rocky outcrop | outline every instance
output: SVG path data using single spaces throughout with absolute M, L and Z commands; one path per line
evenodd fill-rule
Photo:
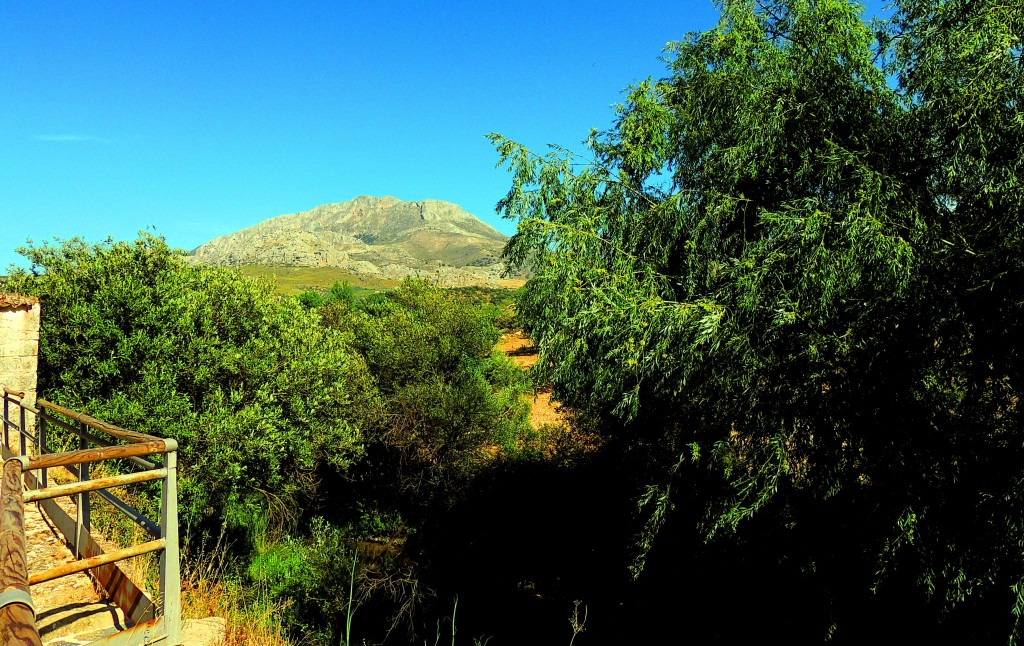
M 193 261 L 204 264 L 231 266 L 245 265 L 307 267 L 337 267 L 353 274 L 376 278 L 398 279 L 417 274 L 450 284 L 485 283 L 497 282 L 504 270 L 501 256 L 507 237 L 454 204 L 437 200 L 404 202 L 392 197 L 362 196 L 348 202 L 323 205 L 307 211 L 275 217 L 243 230 L 211 240 L 192 251 Z

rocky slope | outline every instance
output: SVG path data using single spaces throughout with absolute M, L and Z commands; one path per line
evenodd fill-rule
M 404 202 L 392 197 L 361 196 L 351 201 L 320 206 L 308 211 L 275 217 L 240 231 L 211 240 L 192 251 L 193 261 L 203 264 L 232 266 L 245 265 L 303 267 L 337 267 L 353 274 L 376 278 L 398 279 L 411 275 L 420 275 L 451 285 L 498 282 L 504 268 L 500 257 L 507 237 L 454 204 L 436 200 Z

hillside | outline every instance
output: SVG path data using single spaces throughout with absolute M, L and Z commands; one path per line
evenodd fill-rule
M 361 196 L 350 201 L 319 206 L 308 211 L 278 216 L 237 232 L 216 238 L 196 248 L 191 254 L 195 262 L 209 265 L 283 267 L 334 267 L 363 278 L 395 280 L 416 274 L 435 279 L 444 285 L 497 284 L 503 273 L 501 253 L 508 238 L 455 204 L 437 200 L 403 201 L 390 197 Z

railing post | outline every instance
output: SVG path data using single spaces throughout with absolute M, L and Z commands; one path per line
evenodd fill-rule
M 20 455 L 27 455 L 26 442 L 26 435 L 27 431 L 25 422 L 26 418 L 26 413 L 23 402 L 19 402 L 19 407 L 20 415 L 19 417 Z
M 87 543 L 86 537 L 90 536 L 91 526 L 89 495 L 87 491 L 76 495 L 77 512 L 76 519 L 75 556 L 79 559 L 84 558 L 83 548 Z M 81 462 L 78 466 L 78 480 L 84 482 L 90 480 L 90 466 L 88 462 Z M 83 423 L 81 427 L 83 432 L 80 436 L 80 449 L 88 448 L 88 443 L 84 436 L 86 427 Z
M 10 450 L 9 433 L 9 398 L 5 392 L 3 396 L 4 401 L 3 408 L 3 414 L 4 418 L 3 423 L 4 445 Z
M 0 588 L 10 601 L 0 609 L 0 644 L 40 646 L 41 640 L 36 628 L 33 604 L 29 591 L 25 545 L 23 488 L 21 462 L 11 459 L 4 464 L 2 485 L 0 492 Z
M 181 642 L 181 601 L 179 555 L 178 518 L 176 473 L 177 455 L 176 451 L 170 451 L 165 454 L 164 464 L 167 472 L 162 488 L 161 511 L 161 535 L 166 544 L 160 558 L 160 580 L 163 621 L 167 632 L 167 646 L 178 646 Z
M 36 445 L 35 450 L 37 455 L 43 455 L 46 451 L 45 435 L 46 421 L 42 415 L 36 415 L 37 424 L 36 433 Z M 48 469 L 44 468 L 41 473 L 41 488 L 46 488 L 48 485 Z

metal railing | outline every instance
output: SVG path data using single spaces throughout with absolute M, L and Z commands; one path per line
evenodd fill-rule
M 34 407 L 22 401 L 25 394 L 2 387 L 4 476 L 0 513 L 0 635 L 6 643 L 40 644 L 34 624 L 24 641 L 8 641 L 9 636 L 25 632 L 25 612 L 33 611 L 28 593 L 31 585 L 88 570 L 134 626 L 92 644 L 107 646 L 126 644 L 157 644 L 177 646 L 181 643 L 180 588 L 176 471 L 177 441 L 129 431 L 39 398 Z M 41 572 L 25 573 L 23 507 L 28 502 L 36 502 L 66 538 L 77 560 Z M 149 534 L 154 540 L 106 553 L 91 536 L 89 492 L 96 493 Z M 117 561 L 159 551 L 159 614 L 156 604 L 118 569 Z M 109 488 L 156 480 L 162 480 L 160 520 L 157 524 L 112 492 Z M 144 470 L 94 479 L 90 478 L 90 464 L 120 458 Z M 78 438 L 79 449 L 54 453 L 46 443 L 49 428 L 58 427 Z M 75 479 L 72 483 L 49 486 L 49 470 L 63 467 Z M 53 499 L 63 496 L 76 497 L 77 516 L 73 520 Z M 17 432 L 19 452 L 15 454 L 10 441 L 12 430 Z

